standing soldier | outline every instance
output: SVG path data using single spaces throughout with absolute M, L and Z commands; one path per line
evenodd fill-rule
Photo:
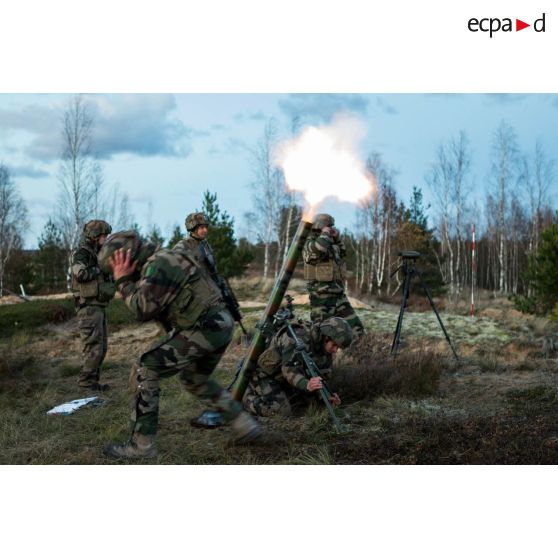
M 204 268 L 220 290 L 222 297 L 227 309 L 231 314 L 234 320 L 238 322 L 245 336 L 247 333 L 242 323 L 242 317 L 239 304 L 227 280 L 219 274 L 213 252 L 207 240 L 209 223 L 202 211 L 189 214 L 186 218 L 185 223 L 186 228 L 189 233 L 189 237 L 181 239 L 174 247 L 176 249 L 189 250 L 192 254 L 198 264 Z
M 105 450 L 106 455 L 117 458 L 151 458 L 156 456 L 155 440 L 158 424 L 160 380 L 176 374 L 186 390 L 207 402 L 212 409 L 220 413 L 224 421 L 232 426 L 234 441 L 250 441 L 261 434 L 261 427 L 224 388 L 210 378 L 231 340 L 234 322 L 223 301 L 221 293 L 203 266 L 198 263 L 192 253 L 179 244 L 172 249 L 155 250 L 154 246 L 142 242 L 135 231 L 126 231 L 111 235 L 100 254 L 100 263 L 105 272 L 112 269 L 117 287 L 127 305 L 139 321 L 157 320 L 167 333 L 157 340 L 139 359 L 132 369 L 130 383 L 134 395 L 132 405 L 132 437 L 125 444 L 111 444 Z
M 198 263 L 208 265 L 207 260 L 208 244 L 206 239 L 207 239 L 209 224 L 203 212 L 196 212 L 188 215 L 185 220 L 185 225 L 190 237 L 184 238 L 177 243 L 176 247 L 182 244 L 188 247 L 196 256 Z
M 322 388 L 322 378 L 317 376 L 308 378 L 296 349 L 296 343 L 284 325 L 274 334 L 265 350 L 258 359 L 257 368 L 251 378 L 243 399 L 244 407 L 253 414 L 263 416 L 278 414 L 286 416 L 291 415 L 293 403 L 308 401 L 308 397 Z M 332 355 L 351 344 L 353 337 L 351 327 L 346 321 L 336 316 L 313 324 L 304 324 L 296 321 L 291 324 L 299 341 L 304 344 L 305 350 L 312 355 L 312 359 L 324 377 L 330 373 L 332 364 Z M 342 402 L 337 394 L 332 394 L 332 404 L 338 405 Z
M 355 335 L 359 336 L 364 333 L 364 326 L 352 307 L 345 293 L 344 286 L 345 258 L 345 248 L 338 231 L 334 226 L 334 218 L 327 214 L 318 214 L 315 218 L 310 235 L 303 248 L 304 270 L 304 276 L 307 281 L 311 311 L 311 320 L 314 321 L 334 316 L 341 317 L 349 323 Z
M 105 312 L 105 308 L 114 296 L 115 292 L 115 286 L 109 274 L 102 271 L 99 266 L 97 256 L 107 237 L 111 232 L 111 227 L 107 222 L 100 220 L 92 220 L 85 224 L 78 249 L 72 253 L 71 262 L 71 286 L 78 318 L 82 349 L 81 373 L 79 379 L 78 385 L 83 388 L 98 391 L 104 391 L 110 387 L 106 384 L 100 384 L 100 370 L 107 351 L 107 324 Z

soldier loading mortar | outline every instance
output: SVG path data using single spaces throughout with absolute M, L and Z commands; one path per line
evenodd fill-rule
M 345 249 L 338 230 L 334 227 L 335 221 L 331 215 L 323 213 L 315 216 L 311 232 L 304 246 L 303 252 L 304 266 L 304 277 L 307 281 L 312 321 L 329 317 L 335 316 L 345 319 L 350 325 L 356 337 L 364 334 L 364 326 L 351 305 L 345 293 Z

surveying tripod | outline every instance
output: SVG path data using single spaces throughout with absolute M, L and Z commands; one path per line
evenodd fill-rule
M 421 285 L 428 299 L 448 343 L 457 361 L 459 362 L 459 357 L 443 324 L 432 298 L 431 294 L 422 277 L 421 273 L 416 266 L 416 260 L 420 257 L 420 253 L 415 251 L 405 251 L 398 253 L 402 260 L 401 264 L 391 273 L 392 278 L 400 269 L 404 276 L 404 280 L 400 310 L 396 328 L 391 349 L 391 354 L 396 355 L 400 345 L 400 339 L 404 313 L 409 296 L 411 280 L 415 274 L 418 277 Z

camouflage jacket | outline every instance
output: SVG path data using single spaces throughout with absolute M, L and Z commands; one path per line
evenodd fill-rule
M 300 390 L 306 390 L 308 380 L 305 374 L 304 366 L 300 358 L 295 352 L 295 342 L 284 326 L 272 337 L 267 346 L 258 359 L 258 369 L 279 382 L 286 382 L 291 386 Z M 304 344 L 312 359 L 320 370 L 326 375 L 330 372 L 332 364 L 332 355 L 323 352 L 323 347 L 314 330 L 306 324 L 303 325 L 297 322 L 293 327 L 297 336 Z
M 211 308 L 215 308 L 222 302 L 221 293 L 205 272 L 201 268 L 192 252 L 178 245 L 171 250 L 167 249 L 159 250 L 148 259 L 141 270 L 139 280 L 135 281 L 133 277 L 122 277 L 116 283 L 126 304 L 139 321 L 158 320 L 168 332 L 173 329 L 186 329 L 194 326 L 198 319 Z
M 305 266 L 305 277 L 308 282 L 308 291 L 320 294 L 342 294 L 344 291 L 344 260 L 346 253 L 346 249 L 342 241 L 338 240 L 334 240 L 329 231 L 318 233 L 313 233 L 307 240 L 303 248 L 303 259 Z
M 79 306 L 86 306 L 90 305 L 101 306 L 106 306 L 114 296 L 115 290 L 114 283 L 109 275 L 105 275 L 101 270 L 98 264 L 97 254 L 94 247 L 89 242 L 82 240 L 77 250 L 72 253 L 71 260 L 71 264 L 72 292 L 76 301 Z
M 197 263 L 201 265 L 205 265 L 210 273 L 211 270 L 208 264 L 206 256 L 203 248 L 207 241 L 198 239 L 192 236 L 181 239 L 173 248 L 173 249 L 182 247 L 184 249 L 190 250 L 195 257 Z

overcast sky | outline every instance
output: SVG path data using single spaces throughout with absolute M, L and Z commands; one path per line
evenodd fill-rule
M 427 203 L 432 198 L 424 179 L 438 146 L 463 130 L 468 134 L 472 150 L 472 172 L 470 177 L 478 203 L 482 208 L 490 166 L 491 144 L 494 131 L 503 119 L 515 128 L 520 148 L 528 154 L 539 139 L 548 156 L 558 159 L 558 95 L 518 94 L 391 94 L 373 95 L 351 94 L 97 94 L 85 96 L 95 115 L 94 150 L 104 169 L 106 183 L 128 193 L 136 220 L 142 227 L 157 223 L 166 237 L 176 224 L 183 225 L 185 214 L 201 207 L 202 192 L 207 189 L 217 193 L 219 204 L 235 218 L 238 234 L 245 234 L 244 213 L 252 208 L 249 184 L 253 180 L 248 149 L 255 146 L 270 118 L 275 118 L 283 138 L 290 134 L 293 117 L 299 116 L 305 124 L 328 123 L 338 112 L 348 112 L 360 117 L 366 125 L 367 134 L 360 147 L 363 160 L 372 151 L 380 151 L 385 162 L 397 171 L 395 185 L 398 196 L 407 203 L 413 184 L 422 187 Z M 57 175 L 61 150 L 61 116 L 71 95 L 51 94 L 0 94 L 0 161 L 8 166 L 29 208 L 31 225 L 25 240 L 27 247 L 34 247 L 45 223 L 52 214 L 58 188 Z M 334 213 L 341 228 L 354 225 L 354 206 L 330 201 L 324 209 Z M 556 182 L 552 188 L 555 208 L 558 189 Z

